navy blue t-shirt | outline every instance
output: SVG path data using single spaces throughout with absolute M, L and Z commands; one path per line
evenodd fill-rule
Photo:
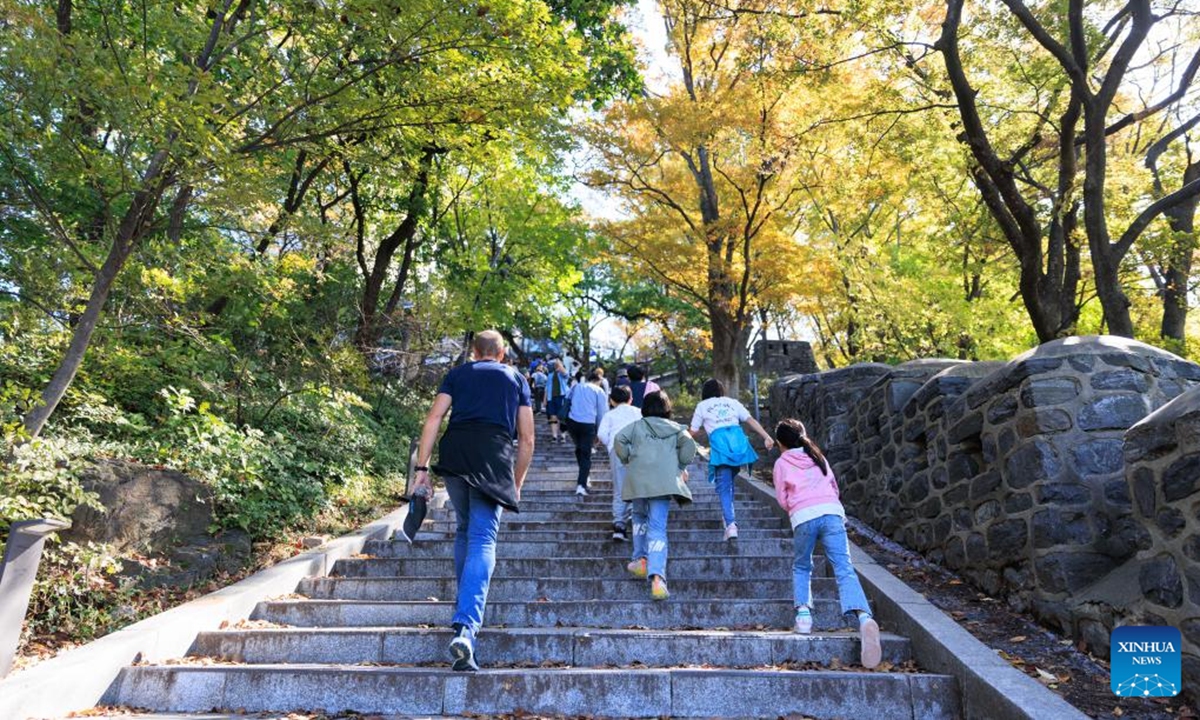
M 450 425 L 468 422 L 488 423 L 503 426 L 515 437 L 518 407 L 531 406 L 531 393 L 527 381 L 511 366 L 492 360 L 466 363 L 448 372 L 439 389 L 439 393 L 446 393 L 452 398 Z

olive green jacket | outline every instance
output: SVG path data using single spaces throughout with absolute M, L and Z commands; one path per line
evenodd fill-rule
M 663 418 L 651 417 L 631 423 L 618 433 L 614 442 L 614 451 L 620 461 L 627 466 L 621 497 L 626 501 L 638 499 L 671 496 L 681 504 L 692 502 L 691 492 L 679 476 L 696 455 L 696 445 L 684 426 Z

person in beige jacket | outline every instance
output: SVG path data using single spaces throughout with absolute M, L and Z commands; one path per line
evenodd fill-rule
M 671 499 L 682 505 L 692 502 L 692 497 L 687 485 L 687 467 L 696 455 L 696 445 L 686 427 L 670 420 L 672 405 L 669 397 L 663 390 L 646 395 L 642 408 L 642 419 L 628 425 L 616 435 L 614 447 L 616 457 L 626 466 L 622 498 L 633 503 L 633 557 L 627 568 L 635 577 L 650 578 L 652 600 L 665 600 L 669 595 L 666 582 L 667 547 L 667 524 Z

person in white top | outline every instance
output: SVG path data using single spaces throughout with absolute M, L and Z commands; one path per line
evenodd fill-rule
M 689 430 L 694 437 L 698 436 L 702 428 L 707 435 L 709 447 L 708 476 L 717 491 L 721 504 L 725 528 L 724 539 L 728 542 L 738 537 L 734 504 L 735 477 L 740 467 L 755 464 L 757 456 L 741 428 L 743 422 L 762 438 L 768 452 L 773 446 L 774 440 L 750 414 L 743 404 L 734 398 L 725 396 L 724 384 L 715 379 L 710 379 L 703 385 L 701 402 L 696 407 Z
M 597 436 L 608 449 L 613 479 L 613 499 L 612 503 L 613 523 L 613 540 L 626 541 L 626 530 L 631 523 L 632 511 L 632 504 L 622 500 L 622 493 L 626 467 L 616 456 L 614 447 L 616 435 L 627 426 L 642 418 L 641 410 L 631 404 L 632 395 L 628 386 L 617 386 L 611 390 L 609 398 L 612 409 L 605 414 L 600 424 Z

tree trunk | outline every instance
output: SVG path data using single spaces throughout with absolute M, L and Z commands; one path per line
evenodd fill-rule
M 591 337 L 590 339 L 591 326 L 590 317 L 582 321 L 581 325 L 583 346 L 582 349 L 582 356 L 581 361 L 585 374 L 590 372 L 592 368 L 591 361 Z
M 1162 295 L 1163 311 L 1160 334 L 1163 339 L 1177 342 L 1181 349 L 1186 341 L 1186 323 L 1189 310 L 1189 304 L 1186 290 L 1191 272 L 1191 257 L 1190 252 L 1186 258 L 1181 258 L 1178 264 L 1172 263 L 1163 274 L 1165 285 Z
M 1079 280 L 1079 250 L 1071 239 L 1079 205 L 1072 201 L 1077 161 L 1075 130 L 1082 108 L 1082 95 L 1075 94 L 1061 120 L 1059 129 L 1058 180 L 1053 217 L 1048 233 L 1044 233 L 1036 206 L 1039 201 L 1030 202 L 1022 193 L 1011 160 L 999 156 L 988 135 L 989 126 L 980 114 L 976 98 L 978 93 L 967 77 L 959 49 L 958 33 L 965 0 L 947 0 L 947 12 L 941 35 L 935 46 L 941 52 L 962 121 L 962 130 L 957 139 L 968 146 L 976 163 L 972 178 L 989 212 L 993 216 L 1020 263 L 1020 294 L 1039 341 L 1046 342 L 1074 331 L 1078 314 L 1076 296 Z
M 720 308 L 716 308 L 711 312 L 712 332 L 713 377 L 724 384 L 728 396 L 735 397 L 740 396 L 742 371 L 746 350 L 745 345 L 746 339 L 744 330 L 729 313 Z
M 1186 323 L 1189 309 L 1188 292 L 1191 275 L 1193 254 L 1196 248 L 1195 225 L 1195 216 L 1200 199 L 1194 197 L 1169 209 L 1165 213 L 1174 236 L 1168 260 L 1163 275 L 1165 283 L 1162 294 L 1163 310 L 1161 337 L 1178 342 L 1181 348 L 1186 341 Z M 1187 165 L 1182 185 L 1186 185 L 1200 178 L 1200 162 Z
M 1097 294 L 1102 307 L 1109 334 L 1132 338 L 1134 334 L 1129 301 L 1120 284 L 1119 274 L 1122 256 L 1112 248 L 1106 215 L 1105 191 L 1107 164 L 1107 141 L 1105 133 L 1105 115 L 1094 101 L 1085 115 L 1085 174 L 1083 186 L 1083 204 L 1084 224 L 1089 245 Z
M 406 217 L 391 234 L 380 242 L 371 271 L 366 278 L 360 305 L 360 313 L 355 342 L 361 353 L 369 358 L 377 346 L 382 329 L 378 325 L 379 304 L 383 285 L 389 274 L 392 259 L 396 251 L 403 245 L 406 262 L 411 262 L 411 255 L 415 248 L 420 220 L 424 212 L 432 160 L 437 151 L 427 147 L 421 159 L 418 172 L 406 202 Z M 394 289 L 393 294 L 397 302 L 403 286 Z M 396 282 L 404 283 L 407 277 L 403 274 Z M 407 265 L 402 268 L 407 273 Z
M 42 393 L 41 402 L 30 411 L 23 420 L 24 427 L 30 438 L 38 437 L 77 374 L 81 365 L 110 292 L 126 261 L 146 231 L 168 183 L 163 177 L 163 167 L 167 159 L 167 151 L 160 151 L 153 157 L 143 180 L 143 188 L 136 193 L 118 228 L 105 261 L 95 276 L 92 289 L 84 311 L 73 328 L 72 337 L 62 361 Z

